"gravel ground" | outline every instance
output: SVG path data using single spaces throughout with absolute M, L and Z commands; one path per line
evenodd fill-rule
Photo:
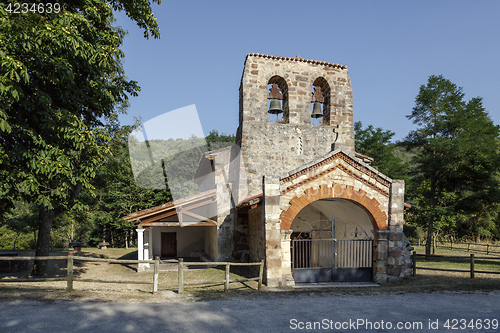
M 182 300 L 170 299 L 168 293 L 158 296 L 165 297 L 166 303 L 118 302 L 83 302 L 69 301 L 39 302 L 23 300 L 17 301 L 0 301 L 0 332 L 223 332 L 279 332 L 302 331 L 365 332 L 498 332 L 500 317 L 500 292 L 476 293 L 460 293 L 446 292 L 395 294 L 387 293 L 364 295 L 361 289 L 358 295 L 326 294 L 311 292 L 296 294 L 274 294 L 270 292 L 244 296 L 225 296 L 219 299 L 197 301 L 187 298 Z M 448 319 L 449 329 L 444 325 Z M 453 319 L 457 320 L 455 327 Z

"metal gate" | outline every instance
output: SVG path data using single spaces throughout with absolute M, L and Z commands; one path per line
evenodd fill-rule
M 321 220 L 309 224 L 311 230 L 292 234 L 291 247 L 291 256 L 293 276 L 296 283 L 307 282 L 350 281 L 372 281 L 373 275 L 372 271 L 373 263 L 373 240 L 362 227 L 354 223 L 347 223 L 337 219 Z

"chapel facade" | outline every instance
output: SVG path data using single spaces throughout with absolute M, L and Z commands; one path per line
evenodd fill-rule
M 246 57 L 239 90 L 239 122 L 236 145 L 207 153 L 202 156 L 196 178 L 200 187 L 200 194 L 178 201 L 129 215 L 124 219 L 137 221 L 139 237 L 143 244 L 148 243 L 148 249 L 139 248 L 139 258 L 167 255 L 163 250 L 170 247 L 170 254 L 177 256 L 199 254 L 211 260 L 265 262 L 265 278 L 268 286 L 281 286 L 322 281 L 369 281 L 382 282 L 392 278 L 400 278 L 411 274 L 410 245 L 403 232 L 404 181 L 389 178 L 370 165 L 372 158 L 355 152 L 353 120 L 353 94 L 347 66 L 297 57 L 284 57 L 250 53 Z M 204 219 L 189 222 L 189 216 L 197 216 L 209 214 Z

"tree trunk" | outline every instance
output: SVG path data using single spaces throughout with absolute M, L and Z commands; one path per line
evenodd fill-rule
M 432 211 L 431 214 L 429 216 L 428 226 L 426 243 L 425 252 L 426 255 L 430 255 L 431 253 L 431 249 L 433 237 L 433 229 L 434 215 Z
M 428 224 L 427 237 L 425 252 L 426 256 L 429 256 L 431 253 L 431 249 L 433 238 L 433 225 L 435 216 L 434 215 L 436 204 L 435 193 L 435 189 L 436 185 L 434 179 L 431 179 L 431 183 L 430 185 L 431 189 L 431 194 L 430 211 Z
M 438 233 L 433 233 L 433 243 L 432 254 L 435 255 L 436 253 L 437 243 L 437 239 Z
M 35 256 L 49 256 L 52 243 L 51 242 L 51 230 L 52 224 L 56 216 L 60 215 L 64 210 L 63 206 L 56 207 L 55 209 L 49 209 L 41 204 L 39 207 L 39 215 L 38 238 L 36 242 Z M 46 276 L 48 272 L 48 260 L 35 260 L 32 272 L 32 276 Z M 78 181 L 73 189 L 70 197 L 67 202 L 73 202 L 79 194 L 82 188 L 82 184 Z M 59 181 L 50 181 L 50 188 L 57 188 L 59 185 Z
M 50 233 L 53 220 L 54 220 L 54 211 L 44 206 L 39 206 L 39 219 L 38 238 L 36 243 L 36 247 L 35 256 L 48 256 L 50 253 L 51 237 L 51 233 Z M 35 260 L 32 272 L 32 276 L 46 276 L 48 268 L 48 260 Z

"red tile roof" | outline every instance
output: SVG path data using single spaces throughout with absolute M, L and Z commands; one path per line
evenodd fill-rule
M 278 56 L 268 55 L 256 53 L 249 53 L 246 58 L 251 57 L 257 57 L 270 59 L 277 60 L 294 61 L 299 62 L 303 62 L 320 65 L 332 67 L 347 70 L 348 66 L 344 65 L 327 62 L 315 60 L 305 59 L 298 56 L 294 57 L 288 57 Z
M 255 204 L 261 202 L 263 197 L 263 193 L 260 193 L 260 194 L 247 198 L 239 203 L 237 206 L 238 207 L 246 206 Z

